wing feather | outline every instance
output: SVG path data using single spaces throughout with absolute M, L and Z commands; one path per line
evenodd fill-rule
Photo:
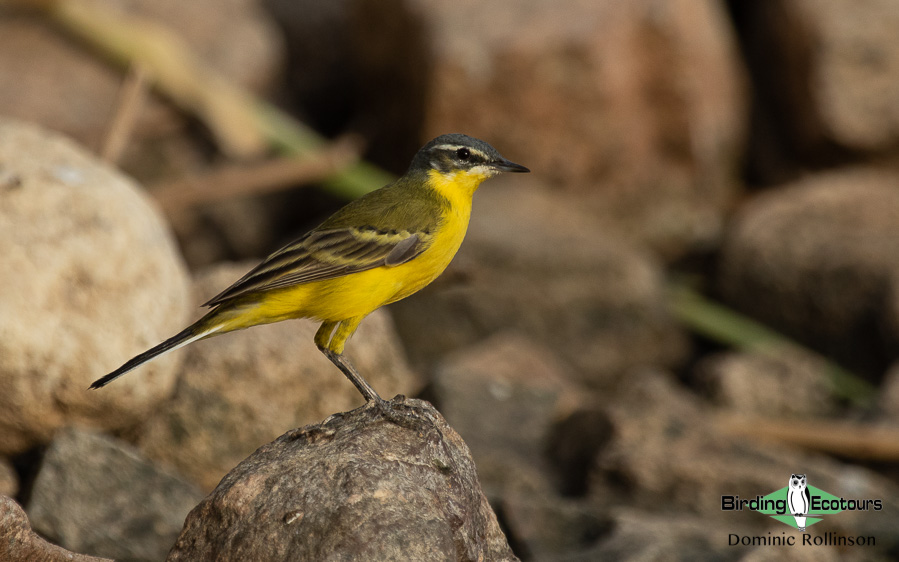
M 429 232 L 412 232 L 401 230 L 381 230 L 371 227 L 348 227 L 314 231 L 277 251 L 226 290 L 207 302 L 203 306 L 216 306 L 239 296 L 334 278 L 383 266 L 395 266 L 414 258 L 429 246 L 432 238 Z

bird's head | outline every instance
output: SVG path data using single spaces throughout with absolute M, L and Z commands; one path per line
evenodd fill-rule
M 484 141 L 461 134 L 446 134 L 435 138 L 419 150 L 410 167 L 410 173 L 426 171 L 433 186 L 442 191 L 449 189 L 459 190 L 473 194 L 482 181 L 501 172 L 530 172 L 528 168 L 512 162 L 501 156 L 497 150 Z

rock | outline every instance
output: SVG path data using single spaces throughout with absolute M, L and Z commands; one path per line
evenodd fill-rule
M 809 168 L 832 167 L 850 158 L 844 147 L 838 146 L 830 139 L 819 115 L 820 111 L 816 99 L 817 86 L 812 78 L 815 71 L 817 45 L 807 18 L 801 16 L 795 2 L 728 2 L 727 6 L 731 13 L 751 80 L 752 101 L 749 132 L 744 157 L 744 175 L 748 183 L 758 185 L 776 185 L 792 180 Z
M 502 494 L 506 489 L 519 487 L 523 483 L 520 477 L 531 468 L 545 465 L 544 456 L 551 428 L 555 421 L 575 408 L 579 402 L 578 388 L 569 381 L 562 366 L 549 350 L 523 336 L 505 333 L 494 336 L 475 346 L 457 351 L 437 365 L 433 379 L 433 396 L 446 418 L 460 434 L 470 449 L 482 482 L 489 495 Z M 540 482 L 542 474 L 524 481 Z
M 13 497 L 19 492 L 19 479 L 11 463 L 4 458 L 0 458 L 0 496 L 6 496 Z
M 302 560 L 516 560 L 478 483 L 475 467 L 464 443 L 433 407 L 420 400 L 393 400 L 391 412 L 409 412 L 413 417 L 396 424 L 388 420 L 372 405 L 331 417 L 323 423 L 288 432 L 261 448 L 231 471 L 210 496 L 193 510 L 167 560 Z
M 547 192 L 525 181 L 505 181 L 501 178 L 483 187 L 477 195 L 469 233 L 456 259 L 441 279 L 418 294 L 390 307 L 414 365 L 430 366 L 447 353 L 484 340 L 493 334 L 513 329 L 549 349 L 570 365 L 574 379 L 594 388 L 607 388 L 631 369 L 649 365 L 674 366 L 683 360 L 687 349 L 686 335 L 667 313 L 663 275 L 660 265 L 647 253 L 597 227 L 596 222 L 573 197 Z
M 289 429 L 319 420 L 362 403 L 364 399 L 346 378 L 314 345 L 313 336 L 319 325 L 307 319 L 260 326 L 196 343 L 186 348 L 182 373 L 172 398 L 143 425 L 138 440 L 139 446 L 148 456 L 173 466 L 208 490 L 212 489 L 227 471 L 257 448 Z M 385 397 L 400 393 L 415 393 L 422 386 L 408 367 L 388 314 L 384 311 L 376 311 L 364 321 L 347 346 L 347 354 L 362 375 Z M 198 305 L 225 288 L 251 268 L 251 264 L 226 264 L 208 269 L 195 279 L 194 296 Z
M 0 309 L 0 453 L 12 454 L 48 441 L 57 428 L 74 423 L 106 428 L 120 428 L 134 424 L 169 394 L 174 383 L 176 361 L 166 357 L 143 368 L 140 375 L 97 392 L 86 392 L 89 383 L 170 334 L 183 323 L 187 296 L 187 275 L 171 236 L 153 205 L 133 182 L 91 157 L 70 141 L 32 126 L 0 119 L 0 259 L 3 293 Z
M 869 160 L 871 155 L 894 151 L 899 133 L 899 110 L 889 102 L 899 94 L 899 51 L 893 41 L 893 31 L 899 23 L 899 9 L 890 0 L 873 0 L 854 6 L 837 0 L 789 0 L 784 2 L 728 2 L 742 46 L 747 67 L 752 78 L 753 100 L 751 127 L 746 158 L 749 182 L 761 184 L 776 184 L 791 180 L 808 169 L 830 168 L 838 165 Z
M 763 194 L 744 206 L 735 220 L 723 245 L 719 270 L 719 288 L 727 303 L 842 362 L 873 377 L 879 377 L 896 351 L 889 350 L 899 342 L 899 331 L 888 332 L 885 328 L 899 325 L 890 320 L 889 300 L 890 286 L 899 262 L 893 241 L 899 234 L 899 192 L 895 188 L 899 176 L 874 169 L 849 169 L 813 175 L 776 191 Z
M 180 478 L 153 465 L 130 446 L 109 437 L 79 429 L 65 429 L 58 434 L 45 455 L 31 493 L 27 511 L 36 531 L 69 549 L 119 559 L 156 561 L 163 559 L 177 535 L 186 515 L 202 498 L 201 492 Z
M 733 547 L 728 547 L 725 534 L 710 532 L 710 521 L 692 515 L 682 514 L 673 517 L 668 514 L 660 514 L 652 511 L 620 510 L 611 517 L 609 534 L 594 547 L 580 554 L 565 559 L 574 562 L 585 562 L 593 560 L 623 561 L 630 560 L 655 561 L 681 561 L 733 559 Z
M 813 40 L 811 51 L 814 55 L 807 78 L 824 128 L 834 141 L 857 150 L 876 151 L 893 148 L 899 140 L 899 108 L 890 101 L 899 98 L 899 49 L 895 42 L 895 30 L 899 25 L 899 5 L 889 0 L 872 0 L 859 5 L 852 5 L 836 0 L 791 0 L 785 4 L 795 11 L 797 19 L 803 22 Z
M 714 404 L 730 412 L 744 415 L 753 414 L 761 416 L 824 416 L 835 413 L 837 405 L 828 385 L 828 367 L 822 360 L 803 352 L 783 350 L 775 356 L 767 354 L 731 352 L 719 353 L 702 358 L 695 368 L 696 378 Z
M 746 125 L 742 70 L 730 22 L 721 2 L 680 0 L 672 2 L 645 0 L 634 2 L 566 0 L 559 2 L 498 2 L 415 0 L 409 3 L 423 22 L 433 50 L 432 75 L 427 86 L 425 136 L 459 130 L 490 141 L 507 156 L 581 195 L 581 204 L 591 209 L 599 221 L 648 244 L 669 258 L 680 256 L 693 246 L 707 246 L 719 237 L 724 209 L 734 191 L 734 171 Z
M 112 562 L 107 558 L 101 558 L 74 553 L 49 543 L 32 531 L 26 515 L 22 509 L 15 501 L 8 497 L 0 494 L 0 559 L 18 562 L 101 562 L 105 561 Z
M 543 560 L 567 560 L 582 551 L 589 551 L 605 535 L 610 532 L 612 523 L 609 517 L 584 501 L 565 499 L 545 494 L 514 493 L 504 496 L 499 505 L 499 510 L 511 541 L 524 559 Z
M 608 414 L 599 406 L 590 406 L 573 412 L 553 426 L 548 441 L 547 454 L 557 481 L 557 487 L 563 496 L 571 496 L 578 497 L 586 495 L 588 490 L 589 478 L 599 454 L 609 443 L 614 435 L 614 428 Z
M 899 422 L 899 362 L 894 362 L 887 371 L 882 382 L 878 395 L 878 406 L 882 413 L 890 420 L 894 422 Z
M 2 9 L 0 21 L 0 113 L 41 124 L 72 136 L 88 146 L 98 148 L 112 118 L 112 109 L 117 105 L 123 72 L 86 48 L 82 48 L 38 15 L 28 14 L 7 7 Z M 278 32 L 260 9 L 256 0 L 244 0 L 181 2 L 177 0 L 94 0 L 95 4 L 105 9 L 141 17 L 166 26 L 181 36 L 198 57 L 233 81 L 249 89 L 259 91 L 271 85 L 280 64 L 281 48 Z M 185 126 L 184 118 L 158 100 L 149 97 L 139 114 L 135 132 L 136 139 L 157 136 Z M 66 91 L 65 100 L 48 93 Z
M 781 466 L 790 460 L 784 452 L 777 451 L 784 458 L 775 461 L 776 453 L 766 453 L 759 447 L 744 443 L 715 430 L 716 425 L 706 407 L 694 396 L 678 385 L 667 374 L 643 370 L 626 379 L 604 410 L 613 428 L 611 437 L 597 456 L 588 485 L 588 494 L 603 506 L 625 506 L 652 511 L 663 505 L 672 510 L 686 510 L 693 513 L 712 515 L 721 513 L 721 495 L 738 494 L 735 490 L 770 492 L 783 487 L 791 471 Z

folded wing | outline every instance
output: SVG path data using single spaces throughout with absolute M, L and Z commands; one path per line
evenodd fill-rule
M 274 253 L 233 285 L 203 305 L 215 306 L 240 296 L 329 279 L 378 267 L 399 265 L 413 259 L 427 248 L 432 238 L 428 231 L 413 232 L 402 230 L 384 230 L 371 227 L 350 227 L 314 231 Z

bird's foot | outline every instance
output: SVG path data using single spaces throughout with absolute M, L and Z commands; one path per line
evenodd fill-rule
M 423 421 L 412 406 L 405 403 L 406 398 L 402 395 L 398 395 L 389 401 L 384 400 L 379 397 L 369 401 L 367 405 L 377 409 L 379 413 L 386 420 L 396 425 L 415 430 L 419 429 Z

